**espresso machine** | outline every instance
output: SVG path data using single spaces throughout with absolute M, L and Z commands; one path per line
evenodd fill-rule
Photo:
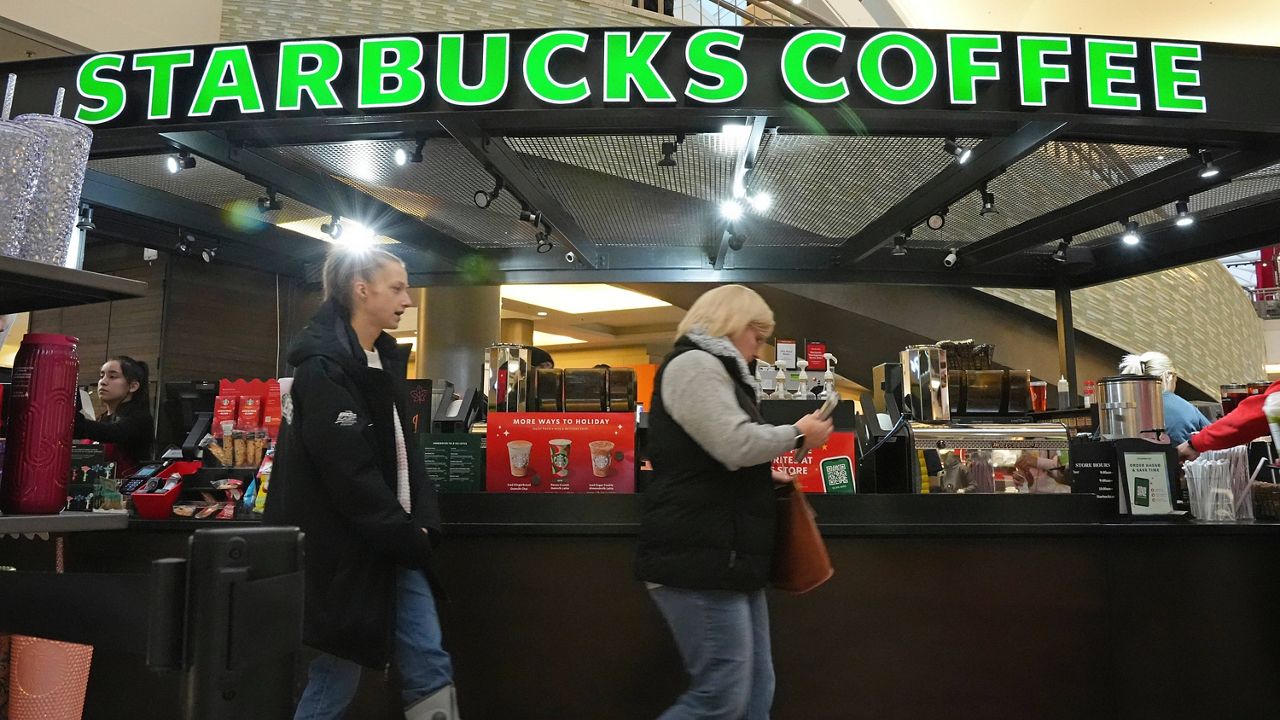
M 1072 492 L 1070 471 L 1065 466 L 1069 440 L 1067 428 L 1059 423 L 1035 423 L 1027 415 L 996 414 L 991 420 L 968 418 L 963 422 L 952 421 L 951 383 L 945 350 L 933 344 L 904 348 L 897 363 L 887 363 L 873 368 L 873 389 L 861 398 L 862 411 L 856 419 L 859 491 L 893 493 L 925 493 Z M 1006 386 L 990 395 L 1003 398 L 1003 406 L 1025 407 L 1025 401 L 1009 402 L 1010 388 Z

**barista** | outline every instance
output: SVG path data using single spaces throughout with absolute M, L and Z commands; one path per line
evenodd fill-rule
M 537 347 L 530 348 L 530 361 L 535 372 L 538 369 L 555 369 L 555 363 L 553 357 L 546 351 Z
M 1063 477 L 1062 466 L 1058 458 L 1046 458 L 1032 451 L 1024 451 L 1015 463 L 1013 477 L 1019 492 L 1047 494 L 1071 493 L 1071 486 L 1060 481 Z
M 101 420 L 89 420 L 84 414 L 76 414 L 74 437 L 104 443 L 106 461 L 115 463 L 117 477 L 127 477 L 135 472 L 142 462 L 151 458 L 154 429 L 149 399 L 149 371 L 146 363 L 123 355 L 110 358 L 101 368 L 97 389 L 99 399 L 107 408 Z

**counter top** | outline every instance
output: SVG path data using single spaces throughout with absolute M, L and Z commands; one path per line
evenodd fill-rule
M 1280 534 L 1280 522 L 1200 523 L 1185 515 L 1154 518 L 1104 517 L 1095 498 L 1088 495 L 887 495 L 809 496 L 823 534 L 828 537 L 1074 535 L 1211 535 Z M 457 535 L 635 535 L 639 528 L 642 495 L 626 495 L 468 493 L 442 495 L 440 499 L 446 533 Z M 130 529 L 148 531 L 192 531 L 198 528 L 252 526 L 257 520 L 222 521 L 179 519 L 155 520 L 129 520 Z
M 56 515 L 0 515 L 0 536 L 19 534 L 83 532 L 92 531 L 121 530 L 129 526 L 129 517 L 122 513 L 99 513 L 66 511 Z

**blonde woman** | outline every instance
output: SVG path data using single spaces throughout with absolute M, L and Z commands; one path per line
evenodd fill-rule
M 703 295 L 694 303 L 679 327 L 675 350 L 665 359 L 656 376 L 649 426 L 649 447 L 656 477 L 645 495 L 636 570 L 671 629 L 690 679 L 690 688 L 661 716 L 661 720 L 708 718 L 760 720 L 768 719 L 774 688 L 767 607 L 764 592 L 772 560 L 775 528 L 774 482 L 770 461 L 788 450 L 820 447 L 832 432 L 832 423 L 809 414 L 792 426 L 765 425 L 756 404 L 749 366 L 774 329 L 774 314 L 758 293 L 739 285 L 723 285 Z
M 1132 375 L 1151 375 L 1161 378 L 1163 389 L 1162 395 L 1165 429 L 1172 444 L 1179 445 L 1187 441 L 1192 434 L 1206 428 L 1209 424 L 1208 418 L 1189 402 L 1174 393 L 1178 381 L 1177 372 L 1168 356 L 1155 351 L 1124 356 L 1119 367 L 1121 374 Z

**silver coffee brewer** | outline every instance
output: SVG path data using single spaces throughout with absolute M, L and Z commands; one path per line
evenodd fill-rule
M 1158 442 L 1168 442 L 1163 411 L 1163 387 L 1160 377 L 1145 375 L 1121 375 L 1104 378 L 1097 382 L 1099 401 L 1099 415 L 1098 434 L 1102 439 L 1140 438 Z
M 905 408 L 909 408 L 913 420 L 924 423 L 946 423 L 950 421 L 950 403 L 948 393 L 948 380 L 946 352 L 937 345 L 916 345 L 907 347 L 900 353 L 902 370 L 904 401 Z
M 513 344 L 497 344 L 487 348 L 485 360 L 484 375 L 489 412 L 527 412 L 533 409 L 533 390 L 531 378 L 534 371 L 530 358 L 532 347 Z

